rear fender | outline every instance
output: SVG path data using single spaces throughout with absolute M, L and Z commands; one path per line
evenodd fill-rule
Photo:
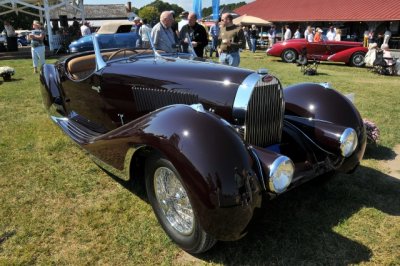
M 365 54 L 367 53 L 368 49 L 364 47 L 356 47 L 348 49 L 339 52 L 332 55 L 327 58 L 328 61 L 338 62 L 342 62 L 349 63 L 351 58 L 353 54 L 357 52 L 361 52 Z
M 253 161 L 244 142 L 231 126 L 213 114 L 202 111 L 197 111 L 186 105 L 174 105 L 160 109 L 141 118 L 131 122 L 118 129 L 94 139 L 93 143 L 86 145 L 86 149 L 96 157 L 118 169 L 122 169 L 125 161 L 125 155 L 131 147 L 144 145 L 158 151 L 171 161 L 181 175 L 185 187 L 189 193 L 194 210 L 201 222 L 203 228 L 218 239 L 225 240 L 238 239 L 250 220 L 255 207 L 261 205 L 261 189 L 253 168 Z

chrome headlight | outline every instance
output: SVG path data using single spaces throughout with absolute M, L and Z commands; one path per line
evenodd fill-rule
M 288 157 L 284 156 L 280 156 L 272 163 L 270 167 L 269 182 L 269 186 L 270 190 L 277 193 L 281 193 L 285 191 L 290 184 L 291 183 L 294 172 L 294 167 L 293 163 Z
M 358 142 L 358 140 L 357 135 L 354 129 L 350 128 L 346 128 L 340 137 L 340 148 L 342 156 L 347 157 L 348 157 L 353 153 L 357 146 Z

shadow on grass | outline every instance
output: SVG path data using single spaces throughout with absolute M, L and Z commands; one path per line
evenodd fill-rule
M 396 153 L 391 149 L 384 146 L 371 144 L 368 144 L 365 151 L 364 158 L 365 159 L 385 160 L 391 160 L 395 159 L 396 155 Z
M 352 228 L 357 225 L 346 225 L 346 220 L 365 207 L 375 208 L 391 215 L 400 215 L 400 198 L 397 193 L 400 189 L 400 181 L 373 169 L 361 166 L 353 175 L 340 174 L 324 185 L 317 186 L 312 182 L 304 185 L 285 194 L 270 202 L 261 217 L 254 221 L 247 236 L 236 242 L 218 242 L 216 246 L 206 254 L 197 257 L 206 261 L 231 265 L 257 265 L 276 264 L 280 265 L 315 264 L 341 265 L 362 263 L 370 260 L 372 253 L 369 248 L 333 231 L 334 226 L 342 224 L 340 230 L 349 234 L 354 233 Z M 369 238 L 367 231 L 361 238 Z M 364 223 L 362 219 L 352 222 L 359 223 Z M 347 226 L 351 227 L 348 231 Z

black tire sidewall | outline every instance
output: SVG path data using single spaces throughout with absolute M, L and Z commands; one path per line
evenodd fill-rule
M 148 160 L 148 162 L 146 165 L 146 187 L 147 195 L 148 199 L 159 222 L 164 230 L 171 239 L 179 246 L 183 249 L 189 252 L 192 250 L 196 250 L 201 243 L 202 234 L 202 230 L 199 226 L 199 224 L 195 214 L 194 218 L 193 231 L 188 235 L 184 235 L 175 230 L 171 225 L 165 216 L 159 204 L 155 195 L 154 186 L 154 173 L 157 168 L 162 167 L 166 167 L 173 171 L 176 176 L 183 186 L 185 186 L 179 174 L 171 162 L 163 158 L 158 156 L 154 156 Z M 190 196 L 189 199 L 190 202 Z
M 281 57 L 283 61 L 287 63 L 291 63 L 295 62 L 298 56 L 297 57 L 297 52 L 295 50 L 291 49 L 287 49 L 283 51 L 282 56 L 283 57 Z M 292 60 L 290 61 L 287 60 L 285 54 L 287 54 L 288 53 L 292 53 L 294 56 Z
M 358 65 L 354 63 L 355 56 L 356 57 L 360 55 L 362 55 L 364 58 L 365 60 L 365 54 L 364 54 L 360 52 L 357 52 L 353 54 L 351 58 L 351 65 L 357 67 L 362 67 L 364 65 L 364 61 L 363 59 L 363 63 L 362 63 Z

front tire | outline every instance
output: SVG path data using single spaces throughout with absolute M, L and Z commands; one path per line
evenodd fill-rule
M 186 189 L 179 174 L 170 161 L 158 155 L 154 155 L 146 162 L 146 190 L 149 201 L 160 224 L 169 237 L 179 246 L 186 251 L 193 254 L 202 253 L 213 247 L 216 242 L 215 238 L 205 232 L 201 227 L 192 206 Z
M 284 50 L 281 56 L 282 60 L 287 63 L 291 63 L 295 62 L 298 56 L 298 54 L 295 50 L 291 49 L 287 49 L 285 50 Z
M 365 53 L 361 52 L 357 52 L 353 54 L 350 60 L 350 64 L 351 66 L 360 67 L 364 66 L 365 62 L 364 60 L 365 58 Z

